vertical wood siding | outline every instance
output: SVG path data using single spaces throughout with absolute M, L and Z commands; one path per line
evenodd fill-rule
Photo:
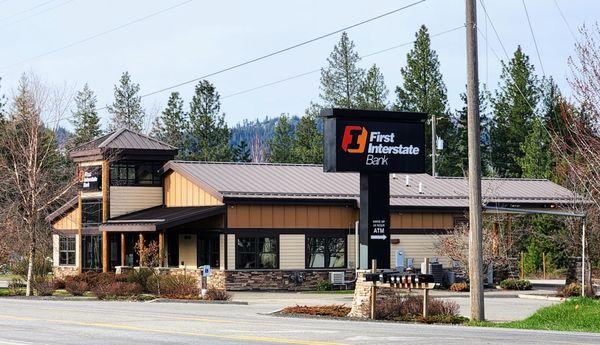
M 61 230 L 71 230 L 76 231 L 79 227 L 79 208 L 75 208 L 64 215 L 57 221 L 52 225 L 54 229 Z
M 229 228 L 331 228 L 342 229 L 353 228 L 357 217 L 357 211 L 351 207 L 323 205 L 232 205 L 228 207 L 227 217 L 228 215 L 227 223 Z
M 176 172 L 170 172 L 165 178 L 164 182 L 165 204 L 168 207 L 201 206 L 220 205 L 224 204 L 215 197 L 180 174 Z
M 279 236 L 280 256 L 280 269 L 305 269 L 305 235 L 301 234 L 300 235 L 294 234 L 282 234 Z
M 390 217 L 390 224 L 392 229 L 450 229 L 454 227 L 454 218 L 455 214 L 449 213 L 428 213 L 422 212 L 400 213 L 391 212 Z
M 152 207 L 162 205 L 162 187 L 122 187 L 112 186 L 110 189 L 110 216 L 114 217 Z

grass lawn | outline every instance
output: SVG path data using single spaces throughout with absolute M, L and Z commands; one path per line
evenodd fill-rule
M 21 276 L 12 274 L 0 274 L 0 280 L 5 280 L 9 281 L 13 279 L 21 279 Z
M 504 323 L 482 322 L 477 322 L 472 321 L 467 324 L 473 326 L 494 327 L 526 329 L 566 331 L 570 331 L 593 332 L 600 333 L 600 300 L 596 300 L 589 298 L 576 297 L 568 300 L 562 303 L 540 309 L 534 314 L 524 320 Z
M 302 293 L 313 294 L 354 294 L 354 290 L 333 290 L 329 291 L 305 291 Z

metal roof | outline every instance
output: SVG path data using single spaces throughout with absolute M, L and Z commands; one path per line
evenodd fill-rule
M 216 215 L 225 214 L 225 205 L 221 206 L 176 207 L 168 207 L 159 206 L 131 213 L 113 218 L 106 223 L 100 225 L 100 231 L 155 231 L 208 218 Z
M 70 152 L 71 157 L 78 157 L 88 155 L 98 154 L 107 150 L 131 150 L 154 151 L 173 151 L 177 152 L 177 148 L 161 141 L 125 128 L 123 128 L 114 132 L 88 142 L 77 147 Z
M 170 161 L 164 167 L 165 172 L 172 169 L 206 189 L 220 199 L 227 198 L 334 199 L 359 199 L 359 175 L 355 173 L 325 173 L 321 165 L 281 164 L 226 163 Z M 390 205 L 401 207 L 447 207 L 466 208 L 468 204 L 468 187 L 466 178 L 433 177 L 427 174 L 392 174 L 390 181 Z M 482 182 L 483 200 L 484 204 L 493 203 L 546 204 L 565 204 L 581 201 L 581 197 L 562 187 L 548 180 L 530 179 L 483 178 Z M 406 175 L 410 181 L 406 185 Z

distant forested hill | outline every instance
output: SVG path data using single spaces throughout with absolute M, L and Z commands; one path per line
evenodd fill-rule
M 243 120 L 242 122 L 231 128 L 231 138 L 230 142 L 231 146 L 236 147 L 243 139 L 250 146 L 256 135 L 258 135 L 263 145 L 267 145 L 268 141 L 273 137 L 274 129 L 277 123 L 279 117 L 271 118 L 266 117 L 265 119 L 261 120 L 256 119 L 255 121 Z M 294 130 L 299 121 L 299 117 L 295 116 L 289 118 Z

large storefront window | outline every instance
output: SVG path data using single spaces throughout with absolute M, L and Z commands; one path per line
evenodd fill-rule
M 237 237 L 236 254 L 236 269 L 276 269 L 279 267 L 278 248 L 278 241 L 276 237 Z
M 59 238 L 59 265 L 76 265 L 76 238 L 73 236 L 62 236 L 62 234 Z
M 101 245 L 102 235 L 83 235 L 83 269 L 92 270 L 98 270 L 102 268 L 101 255 Z
M 102 199 L 82 199 L 82 225 L 85 227 L 90 227 L 97 226 L 102 223 Z
M 159 162 L 122 161 L 111 163 L 110 172 L 110 186 L 142 186 L 146 185 L 153 186 L 151 185 L 158 186 L 162 185 L 162 179 L 159 171 L 163 164 Z
M 306 268 L 344 268 L 346 265 L 345 261 L 346 241 L 346 237 L 306 237 Z

